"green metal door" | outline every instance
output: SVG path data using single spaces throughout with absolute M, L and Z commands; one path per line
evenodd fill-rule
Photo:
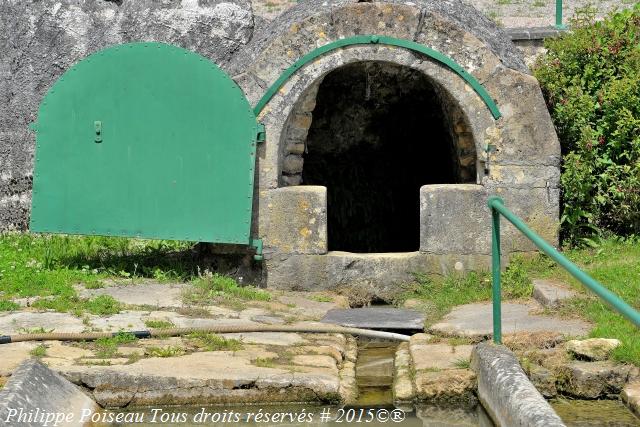
M 31 230 L 38 232 L 82 234 L 245 244 L 250 244 L 255 159 L 258 125 L 253 111 L 241 90 L 222 70 L 205 58 L 177 47 L 156 43 L 135 43 L 110 48 L 89 57 L 64 74 L 49 92 L 41 105 L 37 124 L 36 154 L 31 221 Z

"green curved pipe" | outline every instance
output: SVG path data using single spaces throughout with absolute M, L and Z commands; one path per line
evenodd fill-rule
M 305 65 L 328 52 L 347 46 L 355 45 L 378 44 L 400 47 L 421 53 L 445 65 L 456 73 L 467 82 L 482 99 L 489 109 L 493 117 L 497 120 L 502 116 L 498 107 L 485 88 L 477 79 L 451 58 L 435 50 L 415 42 L 408 40 L 378 35 L 360 35 L 346 38 L 335 41 L 318 48 L 308 53 L 299 59 L 286 70 L 282 74 L 278 79 L 266 92 L 254 108 L 254 112 L 257 117 L 273 97 L 284 85 L 294 73 Z

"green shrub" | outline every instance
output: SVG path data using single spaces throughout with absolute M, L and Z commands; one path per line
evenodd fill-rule
M 602 22 L 576 18 L 572 24 L 573 31 L 559 38 L 548 40 L 545 44 L 549 54 L 539 60 L 535 68 L 535 74 L 541 85 L 562 145 L 564 160 L 561 182 L 563 193 L 562 229 L 564 238 L 571 244 L 579 243 L 581 239 L 605 231 L 626 235 L 640 232 L 640 2 L 632 9 L 613 14 Z

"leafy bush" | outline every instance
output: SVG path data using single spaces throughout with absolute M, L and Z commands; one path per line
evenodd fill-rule
M 549 52 L 535 66 L 535 74 L 540 82 L 562 145 L 564 161 L 561 183 L 563 191 L 563 237 L 571 243 L 576 244 L 583 238 L 606 230 L 617 234 L 626 235 L 640 232 L 640 2 L 632 9 L 613 14 L 602 22 L 580 19 L 573 20 L 571 33 L 544 43 Z

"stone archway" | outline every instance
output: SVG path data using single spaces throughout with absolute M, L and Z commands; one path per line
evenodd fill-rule
M 418 251 L 420 245 L 420 188 L 425 185 L 440 184 L 477 183 L 477 155 L 468 124 L 461 110 L 442 87 L 418 70 L 388 62 L 363 61 L 345 65 L 330 72 L 304 98 L 312 98 L 298 104 L 291 116 L 312 119 L 291 121 L 283 137 L 286 141 L 282 173 L 282 185 L 319 185 L 327 187 L 328 250 L 367 253 Z
M 487 268 L 490 257 L 490 224 L 486 200 L 491 195 L 500 194 L 509 206 L 547 240 L 557 242 L 559 160 L 559 145 L 537 81 L 532 77 L 517 49 L 497 26 L 462 0 L 444 2 L 387 0 L 365 2 L 346 0 L 336 3 L 301 2 L 281 16 L 252 40 L 229 67 L 250 101 L 260 106 L 259 120 L 266 126 L 267 142 L 258 151 L 255 233 L 264 240 L 266 280 L 269 286 L 304 289 L 368 286 L 380 291 L 396 289 L 397 284 L 411 280 L 411 273 L 419 271 L 436 273 Z M 327 238 L 327 185 L 305 185 L 306 166 L 322 131 L 323 99 L 322 86 L 347 68 L 355 75 L 363 63 L 387 63 L 428 80 L 435 90 L 447 124 L 449 147 L 454 147 L 447 170 L 454 170 L 453 178 L 427 181 L 419 188 L 419 248 L 403 253 L 347 253 L 334 250 Z M 417 43 L 451 59 L 463 69 L 456 71 L 434 58 L 399 45 L 372 44 L 340 45 L 341 40 L 369 34 Z M 532 245 L 507 226 L 503 234 L 504 253 L 532 251 Z M 337 46 L 296 67 L 282 85 L 275 83 L 302 57 L 329 45 Z M 482 86 L 484 94 L 478 93 L 463 76 L 468 73 Z M 401 250 L 415 248 L 415 243 Z

